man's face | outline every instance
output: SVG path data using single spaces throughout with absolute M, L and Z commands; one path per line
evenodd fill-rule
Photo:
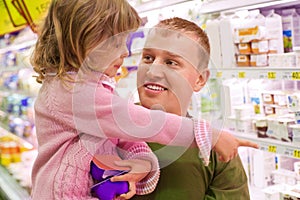
M 137 76 L 138 91 L 141 103 L 144 107 L 155 109 L 161 109 L 165 111 L 179 115 L 186 115 L 193 91 L 199 91 L 205 84 L 207 77 L 204 78 L 189 61 L 187 61 L 186 56 L 181 54 L 182 49 L 188 49 L 191 47 L 183 45 L 191 45 L 179 39 L 175 36 L 174 38 L 171 36 L 158 39 L 163 36 L 157 34 L 152 36 L 148 36 L 145 46 L 142 53 L 142 58 L 138 69 Z M 167 43 L 166 39 L 178 43 L 170 48 L 165 46 L 161 49 L 162 42 L 157 43 L 157 41 L 163 41 Z M 198 62 L 193 57 L 193 63 Z M 171 48 L 172 52 L 165 50 Z

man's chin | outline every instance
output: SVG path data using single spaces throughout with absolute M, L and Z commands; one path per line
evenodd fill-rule
M 159 110 L 166 111 L 164 106 L 163 106 L 160 104 L 152 104 L 154 105 L 150 106 L 150 109 L 153 110 Z

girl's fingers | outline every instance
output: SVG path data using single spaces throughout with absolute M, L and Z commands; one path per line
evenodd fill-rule
M 136 187 L 135 182 L 129 182 L 129 191 L 125 194 L 120 195 L 121 198 L 124 199 L 129 199 L 133 197 L 136 193 Z

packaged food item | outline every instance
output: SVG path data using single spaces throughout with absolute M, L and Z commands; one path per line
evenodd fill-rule
M 231 13 L 229 14 L 223 14 L 223 18 L 220 19 L 220 37 L 221 45 L 222 63 L 223 67 L 232 67 L 237 65 L 235 56 L 237 49 L 235 44 L 233 34 L 234 36 L 234 30 L 241 24 L 242 24 L 243 19 L 236 14 L 235 13 Z
M 274 95 L 270 92 L 263 92 L 262 95 L 263 103 L 266 104 L 274 104 Z
M 251 44 L 249 43 L 239 43 L 238 45 L 238 49 L 240 54 L 251 54 Z
M 268 128 L 267 118 L 264 116 L 259 116 L 261 117 L 256 117 L 253 119 L 255 127 L 256 132 L 258 137 L 261 138 L 265 138 L 267 137 L 266 133 Z
M 284 48 L 284 52 L 292 52 L 294 46 L 300 46 L 300 31 L 299 27 L 300 23 L 300 18 L 298 14 L 297 13 L 295 8 L 290 8 L 292 9 L 284 9 L 280 12 L 282 12 L 282 18 L 283 36 Z
M 291 186 L 291 188 L 287 190 L 281 191 L 280 194 L 280 200 L 296 200 L 300 199 L 300 185 L 293 185 L 295 186 Z
M 245 99 L 245 93 L 246 81 L 242 81 L 241 79 L 234 78 L 232 79 L 228 79 L 223 81 L 222 84 L 223 95 L 224 99 L 221 102 L 221 106 L 220 106 L 223 116 L 233 116 L 235 115 L 234 110 L 234 106 L 242 105 L 244 103 Z
M 290 125 L 290 127 L 292 130 L 292 142 L 297 145 L 300 145 L 300 124 L 294 124 Z
M 253 132 L 252 126 L 252 122 L 251 118 L 247 117 L 244 118 L 236 119 L 236 129 L 237 129 L 236 131 L 240 133 L 248 133 Z
M 248 14 L 245 18 L 240 26 L 235 29 L 235 42 L 238 43 L 245 43 L 250 42 L 254 40 L 260 40 L 266 38 L 267 38 L 267 31 L 265 25 L 265 18 L 260 12 L 257 8 L 256 10 L 252 10 L 248 12 Z
M 294 162 L 294 170 L 299 177 L 300 175 L 300 161 L 296 162 Z M 300 127 L 299 128 L 300 130 Z
M 269 53 L 283 53 L 284 51 L 282 37 L 283 39 L 282 20 L 282 19 L 280 15 L 276 14 L 274 9 L 272 9 L 266 17 L 265 25 L 267 30 L 267 33 L 269 41 Z
M 251 49 L 252 53 L 256 54 L 267 53 L 268 53 L 269 49 L 269 44 L 268 40 L 254 40 L 256 41 L 252 41 L 251 44 Z
M 226 117 L 225 120 L 225 127 L 231 131 L 236 131 L 236 120 L 235 116 L 228 116 L 230 117 Z
M 250 66 L 250 55 L 237 55 L 237 65 L 241 67 Z
M 260 40 L 266 38 L 266 28 L 262 26 L 254 26 L 256 27 L 245 28 L 237 29 L 236 34 L 236 36 L 238 40 L 238 42 L 244 42 L 242 43 L 251 42 L 253 40 Z
M 268 63 L 270 67 L 275 67 L 286 68 L 295 67 L 296 58 L 295 56 L 295 52 L 289 52 L 291 53 L 274 54 L 268 54 Z
M 268 64 L 268 58 L 267 54 L 251 54 L 250 57 L 250 66 L 254 66 L 252 67 L 259 66 L 257 67 L 263 66 L 267 66 Z
M 295 93 L 289 94 L 287 96 L 287 105 L 289 109 L 289 111 L 293 112 L 298 111 L 299 111 L 300 105 L 300 96 L 296 91 Z
M 275 107 L 274 107 L 271 105 L 264 105 L 264 111 L 265 115 L 271 115 L 275 114 Z
M 220 36 L 220 19 L 217 17 L 206 22 L 206 32 L 209 38 L 211 49 L 211 57 L 209 65 L 212 67 L 218 67 L 218 68 L 223 66 L 222 61 L 221 43 Z
M 300 124 L 300 111 L 296 111 L 294 112 L 295 118 L 295 122 L 296 124 Z M 299 134 L 299 136 L 300 136 L 300 135 Z
M 0 144 L 1 146 L 0 145 L 1 150 L 0 153 L 1 151 L 0 157 L 1 165 L 5 166 L 9 166 L 12 162 L 12 158 L 10 150 L 10 143 L 6 141 Z
M 248 116 L 249 117 L 254 115 L 254 111 L 252 105 L 253 104 L 242 104 L 244 105 L 234 106 L 233 108 L 235 117 L 238 119 L 245 118 L 245 116 Z
M 296 67 L 300 68 L 300 46 L 297 46 L 293 47 L 293 49 L 294 53 L 295 51 L 295 67 Z

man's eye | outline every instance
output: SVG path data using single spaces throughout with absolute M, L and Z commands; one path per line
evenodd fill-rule
M 143 61 L 148 63 L 153 62 L 153 57 L 148 55 L 144 55 L 146 56 L 143 56 Z
M 171 60 L 167 60 L 166 63 L 168 65 L 172 65 L 177 66 L 179 64 L 176 62 Z

